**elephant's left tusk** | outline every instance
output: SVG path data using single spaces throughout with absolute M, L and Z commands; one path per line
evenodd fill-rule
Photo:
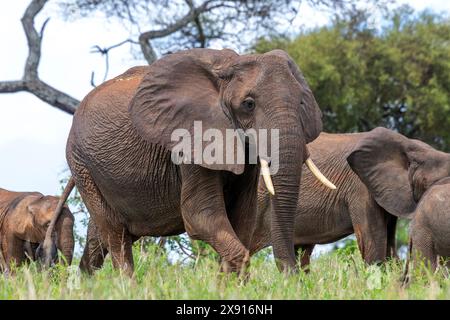
M 319 181 L 327 187 L 333 190 L 336 189 L 336 186 L 325 177 L 320 171 L 310 158 L 308 158 L 305 162 L 308 168 Z
M 263 159 L 260 158 L 261 169 L 261 173 L 263 177 L 264 182 L 270 194 L 275 195 L 275 192 L 271 177 L 270 172 L 269 166 L 267 161 Z

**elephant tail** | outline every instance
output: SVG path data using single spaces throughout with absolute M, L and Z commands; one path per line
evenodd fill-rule
M 50 266 L 52 257 L 52 249 L 53 251 L 55 241 L 53 237 L 55 226 L 57 221 L 63 210 L 65 204 L 71 192 L 75 186 L 75 182 L 72 176 L 68 182 L 64 189 L 63 193 L 60 198 L 51 221 L 47 229 L 45 239 L 43 244 L 44 262 L 46 267 Z

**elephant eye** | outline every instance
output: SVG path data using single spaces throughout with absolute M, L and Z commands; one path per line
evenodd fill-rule
M 241 103 L 241 107 L 247 111 L 253 111 L 255 108 L 255 102 L 253 98 L 249 97 L 248 97 Z

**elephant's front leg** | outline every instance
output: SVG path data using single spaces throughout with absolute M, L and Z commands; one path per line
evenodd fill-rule
M 9 268 L 13 265 L 17 266 L 24 262 L 26 258 L 24 248 L 24 241 L 18 238 L 11 234 L 9 234 L 2 238 L 2 245 L 6 249 L 2 252 L 5 252 L 4 258 L 6 266 Z
M 254 165 L 246 165 L 246 169 L 244 173 L 234 178 L 227 187 L 224 195 L 226 206 L 227 214 L 233 229 L 241 242 L 250 252 L 250 254 L 254 254 L 261 246 L 264 243 L 258 235 L 256 235 L 257 229 L 264 229 L 264 216 L 258 215 L 257 211 L 258 177 L 259 179 L 258 168 Z M 262 231 L 267 234 L 266 230 Z
M 221 258 L 222 264 L 222 269 L 226 272 L 240 272 L 244 271 L 249 262 L 249 252 L 240 241 L 232 227 L 226 213 L 223 191 L 223 184 L 221 173 L 216 171 L 212 171 L 195 165 L 185 165 L 181 167 L 182 184 L 181 193 L 181 210 L 186 230 L 191 238 L 206 241 L 217 251 Z

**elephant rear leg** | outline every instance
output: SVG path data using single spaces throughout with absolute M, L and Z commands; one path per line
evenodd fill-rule
M 119 214 L 108 205 L 102 196 L 89 173 L 85 169 L 81 169 L 74 175 L 77 188 L 85 204 L 96 227 L 101 242 L 106 245 L 108 251 L 111 255 L 113 266 L 122 270 L 126 273 L 131 276 L 133 272 L 132 242 L 132 238 L 127 229 L 123 224 L 118 221 Z M 89 259 L 85 258 L 86 262 L 89 262 Z
M 370 203 L 359 205 L 350 205 L 350 214 L 359 249 L 363 259 L 366 263 L 371 264 L 378 263 L 386 261 L 388 243 L 387 220 L 383 209 L 373 202 L 368 202 Z
M 296 260 L 298 261 L 300 258 L 300 267 L 307 273 L 309 273 L 310 269 L 309 267 L 310 263 L 310 259 L 314 248 L 316 246 L 313 244 L 310 244 L 306 245 L 296 245 L 295 248 Z
M 97 228 L 94 223 L 92 219 L 90 219 L 88 225 L 86 242 L 83 254 L 80 263 L 80 269 L 84 272 L 91 274 L 96 270 L 102 267 L 105 257 L 108 252 L 107 246 L 103 244 L 100 238 Z

